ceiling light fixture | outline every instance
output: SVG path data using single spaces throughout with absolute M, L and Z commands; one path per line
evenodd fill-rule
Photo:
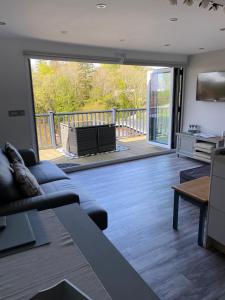
M 59 31 L 63 34 L 67 34 L 69 32 L 65 30 L 61 30 L 63 31 Z
M 125 38 L 121 38 L 120 41 L 121 42 L 125 42 Z
M 188 6 L 192 6 L 192 5 L 197 2 L 199 3 L 199 7 L 204 8 L 208 8 L 209 10 L 216 11 L 220 8 L 223 8 L 225 12 L 225 4 L 222 3 L 222 1 L 216 0 L 185 0 L 182 2 Z M 169 1 L 172 5 L 176 5 L 178 4 L 178 0 L 169 0 Z
M 224 28 L 220 28 L 220 31 L 225 31 L 225 26 Z
M 168 43 L 169 44 L 164 44 L 165 47 L 168 47 L 172 45 Z
M 0 26 L 2 26 L 6 25 L 6 23 L 2 21 L 0 21 Z
M 96 5 L 96 8 L 103 9 L 107 7 L 108 6 L 104 3 L 100 3 Z
M 172 22 L 174 22 L 178 21 L 178 18 L 170 18 L 169 20 Z
M 200 47 L 199 50 L 204 50 L 205 48 L 204 47 Z

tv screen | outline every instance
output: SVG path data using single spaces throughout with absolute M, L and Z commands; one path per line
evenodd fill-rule
M 199 101 L 225 101 L 225 72 L 211 72 L 209 73 L 202 73 L 198 75 L 197 84 L 197 92 L 196 99 Z

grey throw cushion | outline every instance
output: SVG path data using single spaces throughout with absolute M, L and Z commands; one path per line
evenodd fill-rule
M 14 162 L 13 165 L 14 175 L 17 185 L 24 197 L 30 197 L 37 196 L 42 194 L 42 191 L 36 179 L 25 165 L 19 162 Z
M 8 142 L 5 145 L 5 153 L 11 163 L 18 162 L 20 162 L 21 164 L 25 164 L 24 163 L 23 159 L 18 151 L 13 145 Z

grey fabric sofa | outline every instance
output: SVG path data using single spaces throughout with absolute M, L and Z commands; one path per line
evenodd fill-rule
M 19 151 L 27 167 L 35 177 L 43 190 L 43 195 L 23 199 L 20 194 L 15 182 L 11 169 L 10 164 L 3 150 L 0 150 L 0 216 L 2 216 L 33 209 L 43 210 L 77 202 L 102 231 L 107 228 L 107 212 L 97 204 L 97 202 L 84 192 L 82 186 L 71 181 L 69 177 L 59 168 L 54 164 L 48 161 L 43 161 L 37 162 L 34 151 L 31 149 L 29 150 L 21 150 Z

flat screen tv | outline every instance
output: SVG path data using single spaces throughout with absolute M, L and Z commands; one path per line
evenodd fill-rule
M 197 84 L 197 92 L 196 99 L 199 101 L 225 101 L 225 72 L 210 72 L 208 73 L 202 73 L 198 75 Z

